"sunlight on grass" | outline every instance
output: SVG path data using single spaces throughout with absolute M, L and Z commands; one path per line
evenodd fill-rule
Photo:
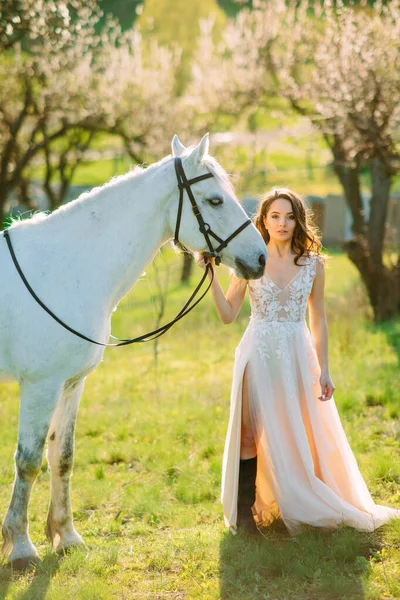
M 400 555 L 400 522 L 393 522 L 371 535 L 344 528 L 331 532 L 310 529 L 291 539 L 281 527 L 264 531 L 266 538 L 253 539 L 229 534 L 224 528 L 219 500 L 222 451 L 229 410 L 229 397 L 234 351 L 250 316 L 247 300 L 236 322 L 227 328 L 219 322 L 209 296 L 188 318 L 160 341 L 158 367 L 154 368 L 154 351 L 152 343 L 121 349 L 108 349 L 96 372 L 87 379 L 77 425 L 75 467 L 72 482 L 72 499 L 76 527 L 85 539 L 87 550 L 77 550 L 59 559 L 49 550 L 44 531 L 50 477 L 44 465 L 32 493 L 30 533 L 43 561 L 35 575 L 13 576 L 5 566 L 0 567 L 0 597 L 8 600 L 49 599 L 217 599 L 252 600 L 257 598 L 307 600 L 319 600 L 400 598 L 398 571 Z M 344 255 L 332 251 L 327 272 L 327 311 L 330 330 L 331 373 L 337 388 L 335 398 L 348 436 L 376 503 L 400 507 L 400 475 L 398 407 L 400 334 L 399 324 L 374 326 L 368 321 L 369 309 L 355 269 Z M 113 316 L 113 333 L 122 336 L 144 332 L 153 326 L 158 299 L 149 297 L 156 288 L 154 267 L 150 267 Z M 4 516 L 10 497 L 17 430 L 18 398 L 16 385 L 1 385 L 2 451 L 0 458 L 0 509 Z M 167 248 L 157 256 L 160 277 L 170 268 L 171 286 L 168 297 L 168 318 L 180 310 L 190 290 L 178 285 L 181 259 Z M 224 288 L 228 287 L 229 272 L 221 267 L 218 272 Z M 192 287 L 201 274 L 196 268 L 192 278 Z

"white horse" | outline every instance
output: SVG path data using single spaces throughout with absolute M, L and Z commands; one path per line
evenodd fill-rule
M 175 136 L 172 142 L 172 155 L 144 170 L 140 169 L 113 179 L 107 184 L 82 195 L 77 199 L 46 217 L 36 216 L 29 220 L 12 224 L 9 231 L 15 253 L 27 279 L 39 298 L 64 322 L 92 339 L 105 342 L 109 339 L 112 310 L 129 290 L 163 243 L 174 235 L 179 194 L 173 156 L 180 156 L 188 179 L 212 172 L 212 177 L 194 184 L 192 189 L 204 219 L 219 236 L 226 239 L 247 218 L 235 196 L 226 174 L 217 161 L 208 155 L 208 134 L 195 149 L 187 150 Z M 28 535 L 28 505 L 32 486 L 40 468 L 45 440 L 49 439 L 47 457 L 51 473 L 51 499 L 48 514 L 46 532 L 54 548 L 59 552 L 84 542 L 73 526 L 69 487 L 73 461 L 75 421 L 85 378 L 100 362 L 105 349 L 79 338 L 64 329 L 39 306 L 28 292 L 11 259 L 4 235 L 0 234 L 0 356 L 0 379 L 18 381 L 21 393 L 18 444 L 15 456 L 16 472 L 11 502 L 3 526 L 4 550 L 14 568 L 23 569 L 37 560 L 37 552 Z M 230 241 L 221 259 L 241 277 L 256 278 L 263 274 L 266 257 L 266 247 L 258 231 L 251 225 Z M 208 249 L 185 193 L 180 232 L 181 241 L 192 250 L 201 251 Z

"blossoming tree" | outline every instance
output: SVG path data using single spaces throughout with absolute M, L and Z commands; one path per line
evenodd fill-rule
M 385 239 L 390 191 L 394 175 L 400 172 L 398 137 L 400 118 L 400 1 L 394 0 L 390 3 L 376 2 L 371 7 L 362 1 L 358 7 L 337 2 L 310 3 L 303 1 L 287 5 L 283 0 L 254 0 L 252 10 L 244 9 L 230 23 L 220 44 L 214 44 L 205 24 L 201 51 L 202 61 L 197 63 L 194 73 L 197 89 L 208 95 L 208 106 L 238 114 L 248 105 L 258 106 L 271 94 L 283 95 L 298 113 L 308 116 L 321 133 L 332 153 L 333 164 L 353 219 L 353 239 L 345 245 L 349 257 L 358 269 L 366 288 L 376 321 L 391 318 L 400 313 L 400 253 L 385 253 Z M 369 211 L 364 211 L 361 193 L 360 173 L 362 169 L 368 170 L 370 178 L 370 194 Z M 204 86 L 205 72 L 210 76 Z
M 182 132 L 188 122 L 180 108 L 182 103 L 175 98 L 175 73 L 180 54 L 152 43 L 144 53 L 141 35 L 134 29 L 122 33 L 119 24 L 109 19 L 98 35 L 95 27 L 102 15 L 94 0 L 72 0 L 68 2 L 25 0 L 25 2 L 0 3 L 0 45 L 3 50 L 0 60 L 0 214 L 1 223 L 6 199 L 11 190 L 18 189 L 29 201 L 28 188 L 31 165 L 40 161 L 45 167 L 44 186 L 53 208 L 61 202 L 75 170 L 97 135 L 104 132 L 119 136 L 126 150 L 135 161 L 140 162 L 148 155 L 159 155 L 166 151 L 177 121 Z M 57 177 L 61 185 L 53 185 Z

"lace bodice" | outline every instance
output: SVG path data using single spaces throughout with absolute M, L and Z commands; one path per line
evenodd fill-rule
M 283 290 L 278 287 L 267 274 L 257 280 L 251 280 L 248 285 L 252 312 L 252 319 L 260 320 L 268 322 L 302 322 L 305 318 L 308 298 L 310 294 L 316 273 L 317 262 L 323 259 L 315 254 L 307 257 L 304 266 L 300 267 L 296 274 Z

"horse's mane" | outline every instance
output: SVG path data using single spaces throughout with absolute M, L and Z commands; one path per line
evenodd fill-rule
M 114 188 L 122 183 L 137 179 L 140 175 L 147 174 L 171 160 L 171 154 L 158 161 L 148 166 L 138 165 L 127 172 L 113 177 L 102 185 L 93 188 L 80 194 L 78 198 L 59 207 L 52 213 L 37 211 L 28 219 L 23 219 L 19 216 L 11 217 L 11 227 L 14 228 L 29 223 L 35 223 L 45 220 L 53 214 L 61 215 L 69 212 L 73 206 L 77 206 L 87 200 L 96 198 L 105 188 L 109 189 Z M 231 196 L 236 197 L 232 183 L 229 176 L 215 158 L 208 155 L 202 160 L 202 165 L 213 174 L 223 189 Z M 182 155 L 182 159 L 190 154 L 194 147 L 188 147 Z

